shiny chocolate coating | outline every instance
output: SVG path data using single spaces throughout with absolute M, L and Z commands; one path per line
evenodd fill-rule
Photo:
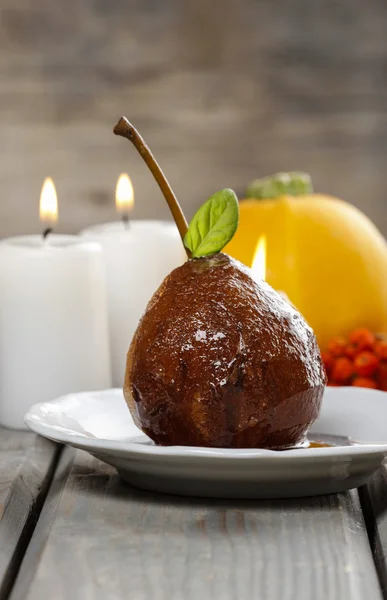
M 150 301 L 135 334 L 128 352 L 124 395 L 136 424 L 157 444 L 214 447 L 259 448 L 284 448 L 298 445 L 304 441 L 308 429 L 318 415 L 326 380 L 326 376 L 314 334 L 299 312 L 263 281 L 255 282 L 249 269 L 225 254 L 217 254 L 210 257 L 190 260 L 170 273 Z

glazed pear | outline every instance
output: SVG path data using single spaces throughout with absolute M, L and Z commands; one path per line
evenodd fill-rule
M 308 429 L 318 415 L 326 378 L 315 336 L 300 314 L 266 283 L 254 280 L 249 269 L 221 252 L 236 232 L 239 216 L 239 206 L 235 193 L 229 189 L 220 190 L 202 205 L 188 226 L 178 202 L 167 180 L 141 136 L 128 120 L 122 116 L 113 131 L 132 142 L 152 172 L 170 208 L 188 255 L 189 261 L 169 274 L 150 301 L 136 331 L 128 352 L 124 395 L 135 422 L 156 444 L 219 447 L 260 448 L 279 449 L 293 447 L 303 443 Z
M 319 351 L 313 332 L 298 312 L 266 283 L 253 280 L 249 269 L 227 255 L 219 253 L 212 256 L 190 260 L 169 275 L 150 301 L 133 339 L 128 353 L 124 395 L 136 424 L 157 444 L 217 447 L 261 448 L 283 448 L 296 446 L 304 441 L 308 429 L 318 415 L 326 378 Z

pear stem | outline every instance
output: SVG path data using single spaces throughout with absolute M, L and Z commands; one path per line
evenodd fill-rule
M 124 117 L 122 116 L 114 128 L 114 133 L 131 141 L 145 162 L 152 173 L 161 190 L 167 202 L 175 222 L 184 246 L 184 237 L 188 229 L 188 225 L 183 212 L 173 191 L 168 181 L 149 148 L 142 137 L 131 123 Z M 185 247 L 188 257 L 190 257 L 190 251 Z

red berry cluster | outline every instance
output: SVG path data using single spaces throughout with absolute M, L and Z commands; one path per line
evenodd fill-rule
M 335 386 L 347 385 L 377 389 L 387 391 L 387 337 L 380 334 L 374 334 L 366 328 L 361 328 L 353 331 L 348 338 L 340 337 L 333 338 L 329 343 L 326 351 L 322 352 L 322 357 L 328 376 L 328 385 Z

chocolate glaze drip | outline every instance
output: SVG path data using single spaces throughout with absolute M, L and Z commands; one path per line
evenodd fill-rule
M 242 447 L 283 448 L 298 445 L 304 441 L 308 428 L 318 415 L 326 378 L 315 336 L 300 314 L 265 282 L 256 283 L 251 277 L 251 271 L 225 254 L 217 254 L 211 257 L 190 260 L 169 275 L 150 301 L 136 332 L 128 353 L 124 394 L 136 424 L 158 444 L 218 447 Z

